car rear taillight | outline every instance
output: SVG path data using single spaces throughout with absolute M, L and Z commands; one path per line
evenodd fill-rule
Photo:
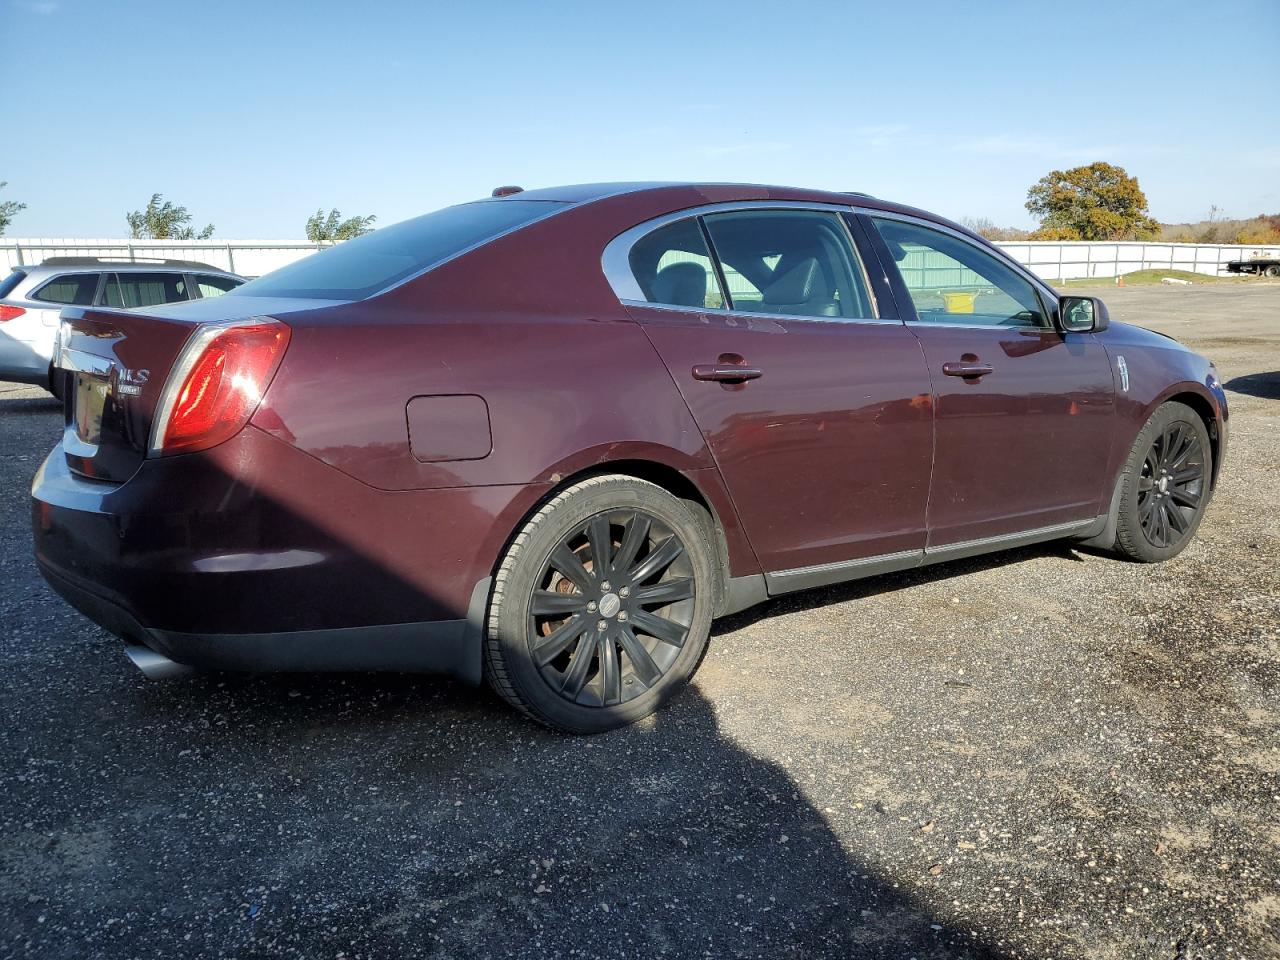
M 208 449 L 232 437 L 242 429 L 256 409 L 279 364 L 289 340 L 290 330 L 286 325 L 268 316 L 201 326 L 183 350 L 164 388 L 152 433 L 150 454 L 160 456 Z
M 9 321 L 21 316 L 26 312 L 24 308 L 5 305 L 0 305 L 0 322 Z

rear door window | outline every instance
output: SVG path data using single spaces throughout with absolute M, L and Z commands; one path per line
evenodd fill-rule
M 127 308 L 152 306 L 190 299 L 187 280 L 184 275 L 176 273 L 122 272 L 108 275 L 107 282 L 103 295 L 103 304 L 110 307 Z
M 84 273 L 57 276 L 37 289 L 30 297 L 34 300 L 66 305 L 88 306 L 93 304 L 95 294 L 97 290 L 100 275 L 96 273 Z
M 696 219 L 691 217 L 659 228 L 635 243 L 629 254 L 632 272 L 647 301 L 651 303 L 700 309 L 723 309 L 725 302 L 719 281 L 702 231 Z
M 210 275 L 198 275 L 194 278 L 199 297 L 206 298 L 219 296 L 241 285 L 243 281 L 229 277 Z
M 705 216 L 705 222 L 713 247 L 723 269 L 731 307 L 734 311 L 821 318 L 872 319 L 876 316 L 860 262 L 842 220 L 836 214 L 810 210 L 750 210 Z

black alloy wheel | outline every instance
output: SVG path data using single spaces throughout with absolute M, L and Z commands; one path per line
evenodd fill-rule
M 1157 408 L 1134 440 L 1120 480 L 1115 546 L 1119 551 L 1140 562 L 1159 562 L 1175 556 L 1190 542 L 1198 527 L 1212 494 L 1214 452 L 1207 425 L 1198 412 L 1182 402 L 1170 401 Z
M 713 518 L 706 508 L 647 481 L 624 475 L 601 475 L 574 482 L 547 501 L 516 532 L 494 576 L 484 648 L 485 673 L 496 692 L 516 708 L 548 726 L 577 733 L 598 733 L 631 723 L 657 710 L 691 678 L 707 649 L 722 565 Z
M 1161 431 L 1147 451 L 1138 480 L 1138 514 L 1143 534 L 1153 546 L 1163 549 L 1174 546 L 1189 535 L 1197 518 L 1206 487 L 1206 457 L 1199 436 L 1188 424 L 1174 422 Z
M 638 509 L 597 514 L 562 538 L 544 565 L 529 602 L 528 648 L 544 680 L 561 697 L 584 706 L 608 706 L 632 700 L 655 686 L 674 663 L 687 638 L 693 615 L 695 585 L 684 543 L 657 518 Z

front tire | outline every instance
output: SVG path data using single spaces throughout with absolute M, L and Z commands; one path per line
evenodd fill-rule
M 511 543 L 495 577 L 485 648 L 486 675 L 496 692 L 515 707 L 546 726 L 577 733 L 598 733 L 629 724 L 655 711 L 690 679 L 706 650 L 714 602 L 714 551 L 707 526 L 692 511 L 694 507 L 653 484 L 631 477 L 612 475 L 589 478 L 564 489 L 533 515 Z
M 1206 425 L 1195 411 L 1182 403 L 1168 402 L 1158 408 L 1138 435 L 1126 464 L 1119 507 L 1116 548 L 1139 562 L 1159 562 L 1179 554 L 1195 534 L 1209 500 L 1212 465 L 1212 453 Z

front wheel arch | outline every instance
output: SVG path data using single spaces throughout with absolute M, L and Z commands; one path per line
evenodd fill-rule
M 1166 397 L 1153 407 L 1152 412 L 1167 403 L 1174 402 L 1183 404 L 1197 413 L 1204 424 L 1210 440 L 1210 453 L 1212 461 L 1210 468 L 1210 492 L 1216 489 L 1221 461 L 1220 452 L 1221 439 L 1218 427 L 1216 411 L 1210 401 L 1198 392 L 1187 391 L 1175 393 Z

